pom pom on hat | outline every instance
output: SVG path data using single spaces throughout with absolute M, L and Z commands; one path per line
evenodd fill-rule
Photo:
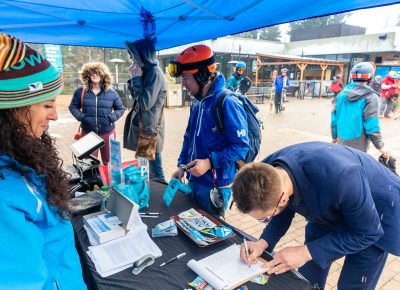
M 7 109 L 11 108 L 22 107 L 52 99 L 61 93 L 61 80 L 60 75 L 54 67 L 38 52 L 28 46 L 16 38 L 5 34 L 0 33 L 0 109 Z

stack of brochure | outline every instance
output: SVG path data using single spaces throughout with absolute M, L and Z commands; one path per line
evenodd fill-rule
M 126 236 L 106 243 L 95 246 L 90 246 L 87 253 L 92 260 L 98 273 L 102 277 L 107 277 L 133 266 L 135 262 L 147 255 L 151 255 L 156 258 L 161 256 L 162 253 L 158 246 L 154 243 L 148 234 L 146 225 L 142 225 L 137 227 L 129 232 Z
M 154 238 L 158 237 L 175 236 L 178 234 L 177 228 L 174 220 L 173 219 L 169 219 L 171 220 L 166 221 L 155 226 L 156 227 L 152 229 L 152 237 Z
M 92 244 L 99 244 L 107 242 L 120 237 L 124 236 L 126 231 L 121 225 L 122 224 L 118 217 L 110 213 L 102 212 L 97 213 L 83 216 L 84 227 Z

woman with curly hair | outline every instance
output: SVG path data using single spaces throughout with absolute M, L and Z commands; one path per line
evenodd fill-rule
M 110 135 L 115 134 L 115 123 L 123 114 L 125 109 L 117 92 L 111 86 L 113 80 L 108 68 L 105 64 L 97 62 L 95 63 L 87 63 L 82 66 L 80 76 L 83 86 L 76 90 L 70 104 L 69 109 L 72 114 L 77 120 L 81 122 L 82 136 L 94 131 L 105 141 L 105 145 L 100 149 L 102 161 L 104 165 L 108 164 L 110 158 L 109 147 L 109 139 Z M 98 157 L 98 150 L 93 153 L 94 156 Z
M 59 74 L 50 63 L 37 52 L 15 38 L 0 33 L 0 214 L 0 255 L 4 263 L 0 263 L 0 288 L 13 289 L 86 289 L 82 276 L 80 261 L 74 245 L 74 235 L 67 213 L 68 188 L 66 175 L 61 169 L 62 161 L 59 157 L 54 141 L 48 133 L 49 122 L 57 119 L 55 97 L 61 93 L 61 80 Z

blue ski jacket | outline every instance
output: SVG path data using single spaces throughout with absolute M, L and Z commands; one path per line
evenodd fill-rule
M 225 88 L 225 79 L 222 74 L 218 74 L 215 79 L 206 96 L 200 101 L 196 100 L 192 105 L 189 118 L 187 129 L 184 136 L 183 146 L 178 161 L 178 166 L 181 164 L 186 164 L 193 160 L 210 158 L 215 169 L 216 173 L 216 184 L 220 187 L 228 185 L 233 182 L 234 176 L 236 171 L 235 162 L 244 159 L 249 149 L 248 129 L 246 115 L 242 104 L 234 95 L 228 95 L 224 103 L 224 123 L 225 133 L 221 133 L 217 128 L 217 124 L 215 118 L 215 101 Z M 203 175 L 199 177 L 188 175 L 189 182 L 195 182 L 206 185 L 213 185 L 212 170 L 209 170 Z
M 0 265 L 0 289 L 39 289 L 52 290 L 56 289 L 75 290 L 81 290 L 86 289 L 83 279 L 79 257 L 75 248 L 74 235 L 70 221 L 61 219 L 56 212 L 56 208 L 48 204 L 46 197 L 47 193 L 44 176 L 37 173 L 31 168 L 19 163 L 7 155 L 0 155 L 0 231 L 1 235 L 0 242 L 0 256 L 2 261 Z

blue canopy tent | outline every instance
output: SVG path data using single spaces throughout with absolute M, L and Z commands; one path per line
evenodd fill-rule
M 359 9 L 400 3 L 400 1 L 388 0 L 326 0 L 322 1 L 308 0 L 287 0 L 283 1 L 249 0 L 102 0 L 24 0 L 16 1 L 0 0 L 0 31 L 13 35 L 27 42 L 69 45 L 74 45 L 123 48 L 126 40 L 132 41 L 142 38 L 144 34 L 156 36 L 157 40 L 157 49 L 163 49 L 203 40 L 210 39 L 272 25 L 303 19 L 344 12 Z

